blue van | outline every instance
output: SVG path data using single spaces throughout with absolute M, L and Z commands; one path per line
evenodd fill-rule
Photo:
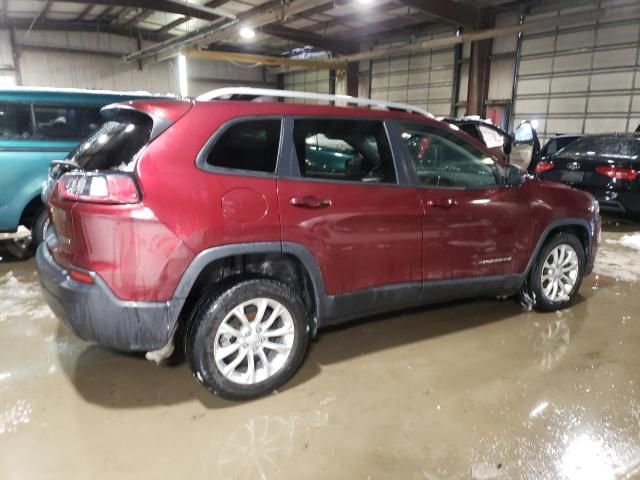
M 152 94 L 138 93 L 126 93 L 72 89 L 59 89 L 17 87 L 0 90 L 0 232 L 16 232 L 21 225 L 31 231 L 31 236 L 15 235 L 5 246 L 14 256 L 23 257 L 33 251 L 42 238 L 46 228 L 47 218 L 40 196 L 41 186 L 47 175 L 49 165 L 54 160 L 62 160 L 83 139 L 99 127 L 102 122 L 100 108 L 106 104 L 139 98 L 149 98 Z

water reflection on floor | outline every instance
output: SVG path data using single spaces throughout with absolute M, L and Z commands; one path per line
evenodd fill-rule
M 313 344 L 303 367 L 286 389 L 258 401 L 234 404 L 211 396 L 193 380 L 186 366 L 158 367 L 137 356 L 121 355 L 83 342 L 70 335 L 49 312 L 39 296 L 33 262 L 0 262 L 0 479 L 136 478 L 261 479 L 338 478 L 466 479 L 470 478 L 579 479 L 640 478 L 640 377 L 640 298 L 628 272 L 640 272 L 638 252 L 619 243 L 621 236 L 634 233 L 637 226 L 614 219 L 607 222 L 603 242 L 604 258 L 625 257 L 626 261 L 604 264 L 582 285 L 580 302 L 567 311 L 545 314 L 523 311 L 515 301 L 480 300 L 403 313 L 324 332 Z

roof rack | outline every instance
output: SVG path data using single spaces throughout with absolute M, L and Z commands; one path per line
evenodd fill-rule
M 246 87 L 228 87 L 211 90 L 197 97 L 196 100 L 201 101 L 208 101 L 216 99 L 237 100 L 252 100 L 259 97 L 269 97 L 318 100 L 338 102 L 360 106 L 365 106 L 396 111 L 402 111 L 410 113 L 414 113 L 425 116 L 429 118 L 435 118 L 433 114 L 423 109 L 407 104 L 371 99 L 366 99 L 344 95 L 336 95 L 294 91 L 273 89 L 269 89 Z

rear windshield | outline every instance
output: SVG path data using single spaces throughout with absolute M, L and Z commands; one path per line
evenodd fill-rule
M 67 160 L 74 162 L 83 170 L 106 170 L 110 169 L 127 170 L 132 168 L 136 154 L 149 142 L 153 125 L 151 118 L 138 112 L 133 112 L 126 114 L 120 114 L 107 121 L 97 130 L 68 155 Z
M 640 156 L 640 137 L 592 136 L 594 137 L 583 137 L 565 148 L 561 154 L 564 156 L 579 156 L 583 157 L 596 156 L 604 156 L 608 157 L 635 160 Z

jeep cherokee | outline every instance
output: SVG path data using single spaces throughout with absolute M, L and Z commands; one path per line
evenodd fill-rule
M 55 314 L 79 337 L 117 350 L 148 352 L 153 359 L 168 355 L 175 341 L 183 340 L 187 360 L 199 382 L 227 399 L 251 399 L 284 385 L 301 364 L 310 338 L 322 327 L 360 317 L 437 302 L 473 297 L 520 295 L 539 311 L 565 308 L 575 297 L 583 277 L 593 269 L 599 234 L 598 205 L 589 194 L 559 184 L 536 180 L 503 161 L 472 137 L 411 107 L 338 97 L 331 100 L 383 107 L 373 108 L 247 101 L 260 95 L 292 96 L 292 92 L 234 89 L 243 100 L 221 99 L 215 92 L 198 100 L 133 101 L 103 108 L 108 122 L 51 170 L 47 195 L 51 226 L 36 256 L 43 294 Z

